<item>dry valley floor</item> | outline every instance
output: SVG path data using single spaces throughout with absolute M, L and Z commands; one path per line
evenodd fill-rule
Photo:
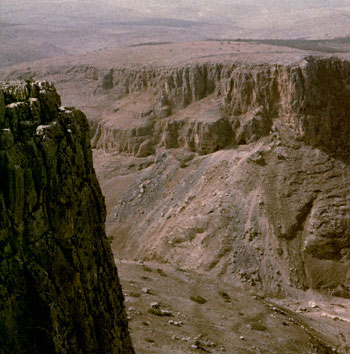
M 136 353 L 160 353 L 164 354 L 197 353 L 306 353 L 350 353 L 350 322 L 349 300 L 337 298 L 323 298 L 318 294 L 310 292 L 305 293 L 296 300 L 291 299 L 287 301 L 264 298 L 247 289 L 238 288 L 233 284 L 192 271 L 165 264 L 136 262 L 115 259 L 117 264 L 125 297 L 131 333 Z

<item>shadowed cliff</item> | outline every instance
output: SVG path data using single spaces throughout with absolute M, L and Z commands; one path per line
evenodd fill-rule
M 104 200 L 93 169 L 87 121 L 83 113 L 72 108 L 66 109 L 60 107 L 60 98 L 52 85 L 46 82 L 33 82 L 0 84 L 0 307 L 0 353 L 133 353 L 123 302 L 123 297 L 108 241 L 104 231 L 105 211 Z

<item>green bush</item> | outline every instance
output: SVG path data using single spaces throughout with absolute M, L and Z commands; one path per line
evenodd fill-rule
M 162 311 L 162 310 L 154 308 L 150 308 L 149 310 L 148 308 L 148 313 L 150 313 L 150 314 L 162 317 L 171 317 L 172 315 L 170 313 Z
M 142 295 L 140 293 L 134 292 L 130 292 L 129 295 L 131 297 L 139 297 Z
M 162 269 L 158 268 L 157 271 L 161 276 L 166 277 L 167 275 Z
M 260 323 L 254 323 L 250 325 L 250 327 L 252 330 L 261 331 L 266 331 L 266 327 Z
M 191 296 L 190 299 L 195 302 L 201 304 L 203 304 L 207 302 L 208 301 L 204 298 L 198 295 L 196 296 Z
M 231 298 L 230 297 L 228 293 L 222 290 L 221 291 L 220 289 L 219 294 L 226 302 L 229 302 Z

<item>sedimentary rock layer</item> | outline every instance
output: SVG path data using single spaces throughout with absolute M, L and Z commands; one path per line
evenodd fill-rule
M 108 188 L 110 211 L 107 221 L 109 231 L 117 236 L 114 248 L 124 257 L 152 259 L 212 272 L 259 287 L 268 293 L 283 295 L 295 288 L 321 290 L 336 296 L 350 297 L 349 253 L 350 249 L 349 189 L 350 129 L 350 63 L 336 58 L 306 57 L 303 61 L 290 65 L 205 64 L 173 68 L 169 67 L 113 72 L 113 85 L 103 92 L 114 92 L 118 98 L 115 104 L 116 112 L 100 121 L 93 142 L 95 147 L 114 152 L 128 153 L 144 159 L 123 160 L 124 168 L 116 168 L 112 158 L 110 163 L 116 172 L 112 174 L 107 167 L 101 168 L 101 179 Z M 127 186 L 127 177 L 131 181 L 126 189 L 113 194 L 112 182 L 122 181 Z M 138 112 L 134 103 L 138 99 L 148 103 Z M 123 116 L 129 122 L 129 126 L 121 124 Z M 133 117 L 126 115 L 131 112 L 133 106 Z M 136 174 L 135 167 L 143 171 Z
M 0 352 L 5 353 L 70 353 L 133 353 L 123 302 L 123 298 L 109 244 L 104 228 L 105 214 L 104 200 L 93 169 L 88 124 L 83 113 L 72 108 L 67 109 L 60 107 L 60 98 L 52 85 L 46 82 L 29 82 L 1 84 L 0 89 L 0 313 Z
M 249 143 L 269 134 L 275 122 L 286 124 L 301 139 L 309 144 L 348 158 L 350 126 L 347 117 L 350 107 L 350 62 L 335 58 L 321 58 L 307 57 L 304 61 L 291 65 L 265 64 L 259 65 L 235 64 L 200 64 L 171 68 L 140 68 L 136 70 L 116 69 L 107 73 L 109 85 L 104 84 L 106 78 L 102 76 L 100 85 L 94 93 L 112 95 L 116 100 L 116 109 L 98 124 L 93 140 L 93 146 L 113 151 L 126 152 L 142 156 L 154 152 L 152 148 L 145 149 L 143 144 L 157 146 L 168 146 L 169 129 L 172 136 L 171 147 L 183 147 L 202 154 L 210 153 L 226 146 Z M 133 119 L 137 122 L 137 127 L 125 128 L 121 122 L 126 119 L 128 105 L 122 100 L 126 97 L 132 97 L 138 101 L 150 102 L 144 110 L 133 115 Z M 207 97 L 213 97 L 216 101 L 216 118 L 212 121 L 206 111 L 194 113 L 189 106 Z M 135 94 L 146 92 L 155 99 L 144 98 Z M 179 116 L 175 114 L 187 107 L 187 113 Z M 219 126 L 224 126 L 225 134 L 218 134 Z

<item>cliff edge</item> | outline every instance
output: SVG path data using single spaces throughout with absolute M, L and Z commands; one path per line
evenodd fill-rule
M 89 135 L 89 128 L 85 115 L 81 112 L 72 108 L 67 109 L 60 107 L 60 99 L 53 85 L 46 82 L 0 83 L 0 302 L 0 353 L 133 353 L 123 302 L 123 297 L 109 243 L 104 230 L 105 212 L 104 200 L 93 169 Z
M 350 137 L 350 63 L 342 59 L 307 56 L 299 62 L 286 65 L 274 64 L 226 63 L 193 64 L 182 67 L 168 67 L 113 71 L 113 88 L 104 88 L 102 79 L 95 96 L 114 94 L 114 104 L 96 126 L 91 144 L 96 148 L 96 168 L 103 190 L 107 191 L 107 230 L 115 239 L 114 249 L 120 257 L 167 262 L 180 266 L 222 275 L 238 284 L 250 284 L 266 294 L 283 297 L 297 289 L 311 289 L 350 299 L 349 185 Z M 116 188 L 122 182 L 124 189 Z
M 350 161 L 350 62 L 343 58 L 288 51 L 269 53 L 268 47 L 243 44 L 237 41 L 225 47 L 218 43 L 171 44 L 151 48 L 157 56 L 146 55 L 147 46 L 119 51 L 102 53 L 98 56 L 70 58 L 68 62 L 38 62 L 28 67 L 13 67 L 5 79 L 24 77 L 49 78 L 57 83 L 66 102 L 74 102 L 89 114 L 96 172 L 106 197 L 107 213 L 107 234 L 114 237 L 113 250 L 120 258 L 166 262 L 182 267 L 221 276 L 238 285 L 252 286 L 264 294 L 282 297 L 303 290 L 320 291 L 328 295 L 350 298 L 350 201 L 349 197 Z

